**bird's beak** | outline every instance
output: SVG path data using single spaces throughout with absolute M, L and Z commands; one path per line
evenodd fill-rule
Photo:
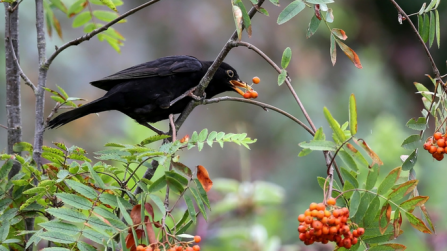
M 232 86 L 233 89 L 242 96 L 244 95 L 244 92 L 237 87 L 239 87 L 243 88 L 249 91 L 252 91 L 253 89 L 252 87 L 248 85 L 244 82 L 239 80 L 230 80 L 230 82 Z

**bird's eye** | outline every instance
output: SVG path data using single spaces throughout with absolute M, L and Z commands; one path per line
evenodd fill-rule
M 226 71 L 229 77 L 233 77 L 234 76 L 234 72 L 232 70 L 228 70 Z

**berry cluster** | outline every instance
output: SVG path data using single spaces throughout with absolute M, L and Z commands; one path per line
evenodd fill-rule
M 246 91 L 243 96 L 246 99 L 254 98 L 254 99 L 258 97 L 258 93 L 256 91 L 252 90 L 246 90 Z M 252 81 L 255 85 L 256 84 L 260 83 L 260 78 L 258 77 L 253 77 Z
M 181 243 L 177 243 L 178 245 L 171 246 L 169 249 L 165 249 L 160 243 L 160 247 L 157 247 L 153 248 L 153 245 L 145 246 L 147 245 L 139 245 L 136 247 L 136 251 L 159 251 L 163 250 L 170 251 L 200 251 L 200 249 L 201 249 L 199 245 L 188 246 L 188 244 L 197 243 L 201 242 L 201 237 L 199 236 L 194 236 L 194 240 L 189 242 Z
M 351 232 L 350 225 L 352 226 L 356 224 L 348 224 L 349 216 L 349 208 L 340 208 L 335 205 L 337 201 L 333 198 L 329 198 L 326 203 L 331 207 L 330 210 L 326 210 L 326 206 L 322 203 L 311 203 L 308 210 L 306 209 L 305 213 L 298 216 L 298 220 L 300 224 L 298 228 L 299 235 L 299 239 L 307 245 L 311 245 L 315 242 L 320 242 L 325 244 L 331 241 L 335 242 L 338 247 L 350 248 L 358 242 L 358 238 L 364 234 L 364 228 L 357 228 Z
M 442 134 L 441 132 L 435 132 L 433 136 L 434 137 L 429 137 L 423 146 L 423 148 L 432 154 L 433 158 L 434 158 L 439 161 L 440 161 L 444 158 L 444 154 L 447 153 L 447 134 L 443 135 Z

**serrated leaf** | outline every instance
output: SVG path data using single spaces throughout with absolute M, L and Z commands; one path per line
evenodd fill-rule
M 352 175 L 353 174 L 346 169 L 342 167 L 341 169 L 341 173 L 343 177 L 345 180 L 350 182 L 354 187 L 355 188 L 359 188 L 359 185 L 356 177 Z
M 67 244 L 73 243 L 77 240 L 73 237 L 60 232 L 53 232 L 47 231 L 49 232 L 44 232 L 39 234 L 38 236 L 43 239 L 54 242 L 58 243 L 62 243 Z
M 169 187 L 175 191 L 180 194 L 184 191 L 184 187 L 183 186 L 178 180 L 173 178 L 169 176 L 166 176 L 166 182 Z
M 354 185 L 352 185 L 350 181 L 346 180 L 345 180 L 343 188 L 343 198 L 344 196 L 347 200 L 348 199 L 352 196 L 353 192 L 352 190 L 355 189 Z M 347 191 L 349 190 L 349 192 L 345 192 Z
M 65 180 L 65 181 L 67 184 L 69 186 L 74 190 L 80 194 L 90 199 L 96 199 L 98 195 L 94 189 L 83 184 L 75 181 L 73 180 Z
M 370 251 L 389 251 L 387 250 L 401 251 L 406 250 L 406 247 L 404 245 L 395 243 L 389 243 L 385 244 L 380 244 L 372 247 L 367 250 Z M 386 237 L 388 238 L 387 234 Z
M 1 243 L 5 240 L 7 239 L 9 232 L 10 228 L 10 224 L 9 221 L 4 221 L 0 227 L 0 243 Z
M 402 165 L 402 170 L 404 171 L 408 171 L 412 169 L 416 163 L 417 161 L 418 156 L 417 153 L 417 149 L 415 149 L 406 159 Z
M 106 187 L 103 181 L 98 174 L 94 170 L 91 165 L 88 165 L 88 168 L 91 175 L 95 182 L 95 185 L 102 189 L 105 189 Z
M 345 40 L 348 38 L 344 30 L 336 28 L 332 28 L 334 29 L 331 29 L 331 33 L 336 36 L 340 39 Z
M 390 172 L 381 183 L 378 189 L 378 191 L 377 193 L 382 195 L 387 193 L 389 189 L 391 189 L 392 188 L 399 177 L 402 169 L 401 167 L 398 167 L 394 169 L 390 171 Z
M 340 157 L 347 167 L 348 167 L 354 171 L 357 172 L 359 171 L 359 169 L 353 157 L 344 150 L 343 149 L 338 152 L 338 156 Z
M 152 183 L 152 184 L 149 188 L 149 192 L 152 193 L 156 192 L 162 189 L 166 186 L 166 179 L 164 174 L 163 176 L 158 179 Z
M 112 0 L 100 0 L 103 4 L 112 10 L 116 12 L 118 12 L 116 7 Z
M 93 16 L 102 21 L 107 22 L 113 21 L 115 19 L 119 17 L 119 16 L 117 13 L 108 11 L 100 10 L 97 10 L 93 11 Z M 123 23 L 127 21 L 124 19 L 122 20 L 121 20 L 117 23 Z
M 77 241 L 77 247 L 78 247 L 80 251 L 97 251 L 97 249 L 89 244 L 86 243 L 81 241 Z
M 47 211 L 47 212 L 56 217 L 60 219 L 65 220 L 70 222 L 81 223 L 85 222 L 87 220 L 87 216 L 77 211 L 71 210 L 73 209 L 63 208 L 50 208 L 45 210 Z
M 365 189 L 368 190 L 372 190 L 376 184 L 379 173 L 379 169 L 376 165 L 375 167 L 373 167 L 369 170 L 366 182 Z
M 82 235 L 88 239 L 95 242 L 99 244 L 103 244 L 103 241 L 105 241 L 109 239 L 109 237 L 102 234 L 93 230 L 89 229 L 85 229 L 84 231 L 83 229 Z
M 301 157 L 303 157 L 311 153 L 312 151 L 311 149 L 307 148 L 303 149 L 303 150 L 299 152 L 298 156 Z
M 196 222 L 196 213 L 193 203 L 191 199 L 188 195 L 184 195 L 184 199 L 187 206 L 189 215 L 195 225 Z
M 357 133 L 357 111 L 356 102 L 354 94 L 351 94 L 349 102 L 349 126 L 352 137 L 353 136 Z
M 330 39 L 330 51 L 331 61 L 333 65 L 334 66 L 336 62 L 336 45 L 335 38 L 333 34 L 331 34 Z
M 76 28 L 81 26 L 85 24 L 91 20 L 92 16 L 90 11 L 86 11 L 77 15 L 74 19 L 72 25 L 73 28 Z M 67 96 L 66 98 L 68 98 Z
M 428 233 L 431 234 L 432 232 L 425 224 L 422 220 L 418 218 L 414 215 L 410 213 L 406 212 L 405 214 L 408 220 L 413 227 L 418 230 L 424 233 Z
M 31 144 L 27 142 L 20 142 L 15 144 L 14 143 L 13 150 L 15 152 L 19 152 L 26 151 L 30 153 L 34 152 L 33 151 L 33 147 L 32 144 Z
M 291 51 L 290 47 L 287 47 L 284 51 L 282 56 L 281 63 L 281 67 L 284 69 L 286 69 L 288 66 L 291 60 L 292 55 L 292 51 Z
M 210 207 L 210 203 L 206 192 L 202 185 L 198 179 L 193 179 L 196 185 L 200 197 L 207 206 L 209 209 Z M 192 187 L 189 189 L 194 190 L 194 188 Z
M 360 201 L 361 200 L 360 193 L 358 191 L 354 191 L 354 192 L 351 197 L 350 201 L 349 210 L 350 211 L 350 215 L 354 216 L 356 213 L 359 207 Z
M 398 200 L 400 199 L 409 193 L 414 190 L 418 183 L 418 180 L 410 180 L 400 185 L 395 189 L 394 189 L 392 193 L 389 194 L 388 198 L 391 200 L 397 199 Z
M 306 5 L 302 1 L 298 0 L 296 0 L 292 2 L 279 14 L 277 21 L 278 24 L 280 25 L 288 21 L 295 16 L 304 9 Z
M 280 74 L 278 76 L 278 85 L 280 86 L 285 82 L 287 75 L 287 71 L 284 69 L 282 69 Z
M 380 207 L 380 200 L 378 196 L 376 196 L 371 202 L 368 207 L 368 208 L 365 213 L 363 220 L 364 226 L 367 227 L 373 222 L 375 218 Z
M 192 177 L 192 172 L 190 168 L 183 164 L 179 162 L 174 162 L 172 163 L 174 168 L 184 174 L 188 176 L 188 177 Z
M 67 13 L 67 9 L 63 2 L 60 0 L 50 0 L 50 1 L 52 4 L 53 5 L 63 12 L 66 13 Z
M 379 165 L 383 165 L 383 163 L 379 157 L 369 146 L 363 139 L 359 139 L 353 138 L 354 142 L 363 148 L 368 154 L 372 160 L 371 166 L 374 166 L 375 164 Z
M 355 52 L 354 50 L 353 50 L 345 44 L 337 39 L 335 39 L 335 40 L 339 46 L 346 55 L 354 64 L 357 68 L 361 69 L 363 68 L 361 64 L 360 60 L 358 56 Z
M 419 147 L 421 144 L 420 136 L 417 134 L 413 135 L 411 135 L 404 140 L 401 146 L 406 149 L 409 150 L 413 150 Z
M 344 133 L 341 129 L 338 122 L 333 118 L 329 110 L 325 107 L 324 108 L 324 115 L 329 124 L 331 128 L 335 134 L 337 138 L 340 142 L 344 142 L 346 139 L 346 137 Z
M 427 122 L 425 117 L 419 117 L 417 120 L 417 121 L 413 118 L 412 118 L 407 122 L 406 126 L 411 129 L 421 131 L 421 130 L 425 130 L 426 126 L 426 122 Z
M 414 211 L 415 208 L 424 204 L 428 201 L 429 197 L 427 196 L 417 196 L 412 198 L 411 198 L 401 203 L 400 206 L 403 210 L 410 212 L 410 213 Z
M 77 235 L 81 230 L 78 226 L 67 223 L 55 221 L 49 221 L 47 222 L 39 223 L 39 225 L 49 231 L 58 232 L 73 236 L 73 235 Z
M 188 184 L 188 179 L 187 179 L 179 174 L 173 171 L 166 171 L 165 174 L 167 177 L 170 177 L 176 180 L 181 184 L 184 186 L 187 186 Z
M 62 193 L 55 193 L 55 195 L 65 203 L 79 209 L 83 209 L 88 210 L 92 208 L 92 203 L 88 200 L 80 196 L 74 194 Z
M 190 189 L 190 190 L 194 197 L 197 205 L 205 220 L 207 220 L 207 216 L 206 211 L 204 204 L 205 203 L 207 203 L 199 190 L 191 186 Z M 198 185 L 196 182 L 197 188 L 201 189 L 200 188 L 204 191 L 200 183 Z M 210 208 L 208 198 L 206 197 L 206 199 L 208 202 L 207 207 Z M 205 192 L 205 197 L 206 195 L 206 193 Z
M 358 207 L 357 212 L 353 218 L 354 219 L 353 221 L 357 223 L 359 223 L 363 221 L 363 217 L 365 216 L 365 212 L 366 212 L 371 201 L 371 198 L 369 194 L 368 193 L 364 193 L 360 200 L 360 202 Z
M 320 140 L 317 141 L 315 140 L 308 142 L 303 142 L 299 143 L 299 146 L 303 148 L 307 148 L 312 150 L 325 151 L 336 151 L 337 147 L 337 146 L 334 142 L 330 141 L 326 141 Z

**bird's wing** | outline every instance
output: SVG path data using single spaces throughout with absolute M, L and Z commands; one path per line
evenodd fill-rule
M 202 68 L 202 64 L 197 58 L 190 56 L 171 56 L 167 57 L 163 57 L 156 60 L 141 64 L 131 67 L 99 80 L 91 82 L 92 85 L 101 89 L 109 90 L 117 84 L 121 83 L 123 79 L 124 80 L 162 76 L 167 76 L 179 73 L 195 72 L 200 70 Z

